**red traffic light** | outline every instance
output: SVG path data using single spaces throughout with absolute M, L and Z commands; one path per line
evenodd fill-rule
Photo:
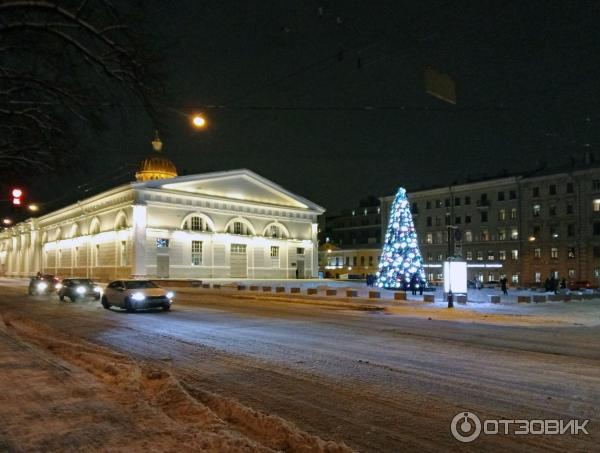
M 19 198 L 13 198 L 12 202 L 14 206 L 21 206 L 21 199 Z
M 19 198 L 23 195 L 23 191 L 22 190 L 18 188 L 14 188 L 11 193 L 13 198 Z

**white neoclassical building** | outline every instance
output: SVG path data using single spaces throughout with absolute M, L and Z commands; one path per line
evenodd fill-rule
M 317 240 L 317 216 L 325 212 L 323 208 L 246 169 L 177 177 L 174 165 L 156 152 L 141 164 L 136 177 L 138 181 L 117 187 L 45 215 L 22 222 L 0 232 L 0 271 L 7 276 L 30 276 L 39 271 L 64 276 L 88 277 L 99 280 L 135 277 L 183 278 L 231 277 L 238 278 L 309 278 L 317 276 L 318 261 Z M 155 138 L 155 151 L 160 151 L 162 144 Z

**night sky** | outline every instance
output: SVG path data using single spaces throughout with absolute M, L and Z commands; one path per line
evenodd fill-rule
M 562 164 L 571 155 L 582 155 L 586 149 L 596 150 L 600 142 L 598 104 L 600 65 L 599 2 L 555 1 L 317 1 L 243 1 L 239 0 L 149 2 L 145 14 L 154 31 L 157 46 L 165 49 L 163 69 L 168 75 L 171 107 L 161 131 L 165 152 L 183 174 L 242 168 L 250 169 L 332 210 L 351 206 L 366 195 L 388 195 L 401 185 L 413 189 L 477 177 L 519 172 L 545 162 L 550 166 Z M 154 126 L 140 113 L 132 111 L 128 119 L 116 121 L 99 139 L 87 139 L 77 152 L 84 158 L 84 168 L 58 183 L 43 181 L 32 189 L 42 202 L 55 198 L 59 192 L 82 198 L 96 190 L 126 181 L 125 172 L 133 178 L 134 166 L 150 152 Z M 425 94 L 422 71 L 428 64 L 452 76 L 458 84 L 458 102 L 456 107 Z M 210 126 L 201 132 L 193 131 L 183 113 L 204 111 Z M 85 193 L 80 185 L 90 178 L 97 178 Z M 200 108 L 211 105 L 224 105 L 224 109 Z

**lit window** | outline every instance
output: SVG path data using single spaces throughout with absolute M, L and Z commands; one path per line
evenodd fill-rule
M 506 210 L 504 209 L 500 209 L 498 212 L 498 220 L 503 221 L 506 219 Z
M 269 229 L 269 236 L 273 238 L 277 238 L 281 237 L 280 230 L 280 228 L 276 225 L 271 225 Z
M 518 260 L 519 256 L 519 252 L 518 249 L 515 249 L 511 250 L 511 259 L 514 260 Z
M 534 248 L 534 258 L 539 259 L 541 258 L 541 248 Z
M 500 250 L 498 256 L 499 260 L 503 261 L 506 260 L 506 251 L 504 250 Z
M 541 272 L 535 272 L 534 277 L 535 284 L 536 283 L 541 283 Z
M 273 258 L 278 258 L 279 256 L 279 246 L 271 246 L 270 249 L 270 256 Z
M 483 230 L 481 231 L 480 240 L 483 241 L 489 241 L 489 231 L 487 230 Z
M 573 247 L 569 247 L 567 251 L 567 255 L 569 259 L 574 259 L 575 257 L 575 248 Z
M 518 240 L 519 236 L 518 229 L 516 228 L 512 228 L 511 231 L 511 239 L 514 240 Z
M 518 284 L 519 282 L 519 274 L 513 274 L 511 278 L 512 283 L 514 284 Z
M 441 253 L 440 252 L 437 256 L 437 260 L 439 261 L 443 261 L 444 259 L 444 255 Z
M 467 230 L 466 232 L 465 230 L 465 241 L 468 242 L 472 242 L 473 239 L 472 232 L 471 230 Z
M 517 208 L 511 208 L 510 214 L 510 218 L 511 220 L 515 220 L 517 217 Z
M 554 247 L 552 247 L 550 253 L 551 260 L 552 259 L 558 259 L 558 248 Z
M 433 242 L 433 234 L 431 233 L 427 233 L 426 236 L 426 241 L 424 241 L 428 244 L 432 244 Z
M 191 248 L 191 264 L 195 266 L 202 265 L 202 242 L 200 241 L 192 241 Z
M 576 274 L 575 269 L 568 269 L 568 277 L 571 278 L 575 278 Z
M 596 212 L 600 212 L 600 199 L 597 199 L 593 200 L 593 211 Z
M 493 251 L 488 251 L 487 260 L 489 261 L 493 261 L 495 259 L 495 255 Z
M 506 230 L 504 229 L 499 229 L 498 232 L 498 240 L 502 241 L 506 240 Z
M 483 259 L 483 252 L 481 251 L 477 251 L 477 252 L 476 256 L 478 261 L 482 261 Z
M 541 206 L 540 204 L 537 204 L 533 205 L 533 216 L 535 217 L 539 217 L 541 212 Z
M 471 261 L 473 259 L 473 255 L 472 251 L 467 251 L 466 254 L 466 259 L 467 261 Z

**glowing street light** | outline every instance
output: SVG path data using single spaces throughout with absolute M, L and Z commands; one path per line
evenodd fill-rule
M 37 212 L 39 209 L 38 205 L 34 204 L 30 204 L 29 206 L 28 204 L 28 209 L 33 212 Z
M 206 125 L 206 119 L 202 116 L 198 114 L 196 114 L 192 119 L 192 124 L 197 128 L 204 128 Z
M 3 222 L 4 225 L 10 225 L 12 224 L 12 220 L 8 218 L 4 218 L 2 222 Z

